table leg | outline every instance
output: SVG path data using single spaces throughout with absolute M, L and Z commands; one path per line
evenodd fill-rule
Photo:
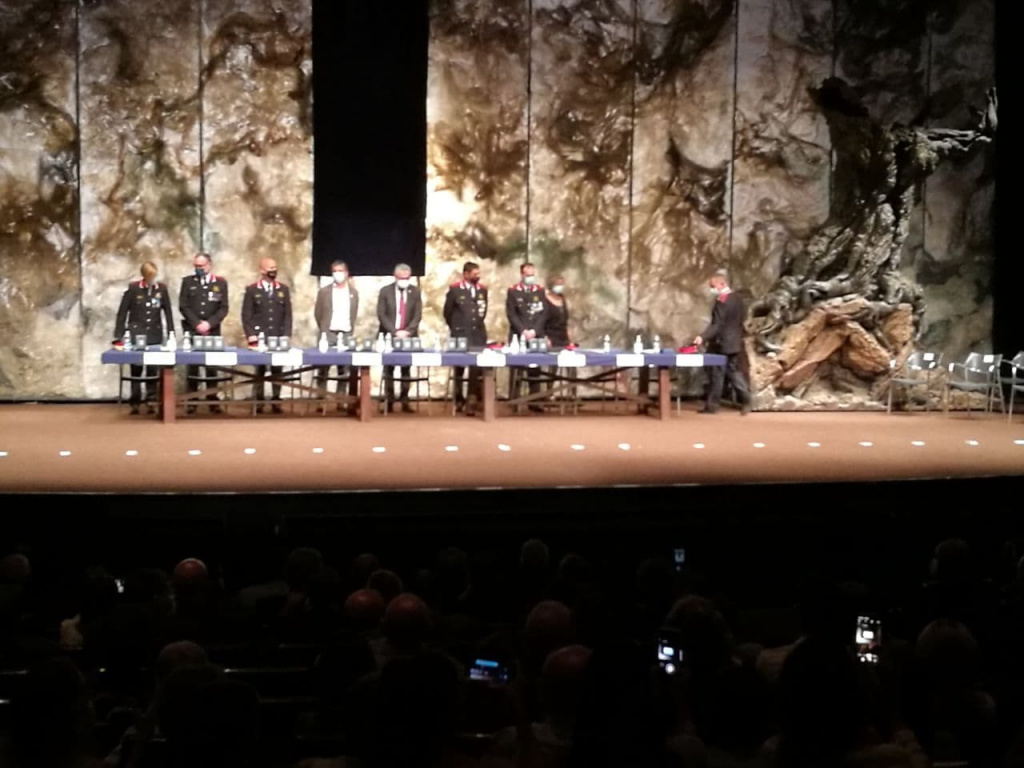
M 662 367 L 658 369 L 658 404 L 661 420 L 666 420 L 670 417 L 671 411 L 671 395 L 670 372 L 668 368 Z
M 485 422 L 495 421 L 496 415 L 496 383 L 495 368 L 482 368 L 481 374 L 482 384 L 482 402 L 483 418 Z
M 160 368 L 159 392 L 160 400 L 160 412 L 161 420 L 165 423 L 172 423 L 175 421 L 176 409 L 174 386 L 174 367 L 168 366 Z
M 370 421 L 372 416 L 371 411 L 372 400 L 371 395 L 370 368 L 366 366 L 359 367 L 359 419 L 362 423 Z

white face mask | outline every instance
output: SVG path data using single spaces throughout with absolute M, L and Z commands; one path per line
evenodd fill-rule
M 345 282 L 347 278 L 347 273 L 342 271 L 332 272 L 334 282 L 340 284 Z
M 551 289 L 553 293 L 561 295 L 563 293 L 564 287 L 563 285 L 559 284 L 554 286 Z
M 532 275 L 528 276 L 523 276 L 522 282 L 526 285 L 534 285 L 536 282 L 536 277 Z
M 409 279 L 403 279 L 397 279 L 396 284 L 399 288 L 404 290 L 408 287 L 410 283 Z
M 709 286 L 708 292 L 709 290 L 710 295 L 715 296 L 716 296 L 720 295 L 721 291 L 720 289 L 714 286 Z

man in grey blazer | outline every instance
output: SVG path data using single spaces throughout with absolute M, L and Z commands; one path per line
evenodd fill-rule
M 380 333 L 390 334 L 394 338 L 417 337 L 422 314 L 422 298 L 419 289 L 411 283 L 411 268 L 408 264 L 400 263 L 395 266 L 393 273 L 395 279 L 393 283 L 382 288 L 378 296 L 377 309 Z M 399 401 L 404 412 L 413 412 L 409 398 L 411 366 L 401 366 Z M 384 366 L 384 385 L 388 411 L 394 410 L 395 391 L 394 372 L 395 366 Z
M 340 333 L 344 337 L 351 336 L 354 332 L 358 312 L 359 296 L 351 280 L 347 266 L 344 261 L 337 260 L 331 263 L 332 282 L 319 290 L 315 299 L 314 314 L 318 332 L 318 342 L 321 335 L 326 333 L 328 344 L 333 348 L 336 344 Z M 358 374 L 349 366 L 337 366 L 337 376 L 347 377 L 348 393 L 353 399 L 358 393 Z M 330 366 L 320 366 L 316 372 L 317 387 L 327 390 Z M 343 381 L 339 379 L 339 388 Z
M 710 366 L 710 378 L 705 404 L 697 413 L 715 414 L 718 410 L 725 381 L 727 377 L 741 406 L 741 414 L 745 415 L 751 411 L 752 399 L 745 377 L 739 367 L 739 356 L 743 348 L 743 324 L 745 312 L 742 298 L 729 288 L 726 270 L 719 270 L 709 279 L 709 287 L 714 299 L 710 322 L 700 335 L 693 340 L 696 347 L 706 343 L 708 353 L 724 355 L 726 359 L 726 366 Z

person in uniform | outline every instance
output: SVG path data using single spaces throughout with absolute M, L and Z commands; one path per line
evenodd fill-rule
M 194 274 L 185 276 L 182 281 L 179 297 L 179 310 L 182 317 L 182 333 L 194 336 L 221 336 L 221 325 L 229 310 L 228 282 L 222 277 L 213 274 L 211 257 L 208 253 L 200 252 L 195 255 L 193 260 Z M 215 376 L 215 369 L 190 364 L 186 369 L 186 391 L 190 393 L 198 390 L 200 379 L 208 379 L 203 387 L 209 387 L 208 380 Z M 210 411 L 220 413 L 220 406 L 216 404 L 217 394 L 207 394 L 206 399 L 211 401 Z M 195 405 L 187 405 L 187 412 L 194 413 Z
M 480 281 L 480 266 L 473 262 L 466 262 L 463 267 L 463 279 L 450 285 L 446 296 L 443 315 L 452 338 L 466 337 L 469 348 L 481 349 L 486 346 L 487 338 L 485 323 L 488 306 L 488 290 Z M 456 409 L 460 411 L 464 409 L 467 415 L 473 415 L 481 398 L 481 381 L 479 367 L 472 367 L 469 374 L 468 391 L 464 393 L 463 385 L 465 368 L 457 365 L 453 371 L 454 376 Z
M 132 345 L 141 336 L 145 337 L 147 345 L 162 345 L 166 334 L 172 332 L 174 327 L 169 295 L 166 285 L 155 280 L 159 271 L 153 262 L 146 261 L 140 267 L 141 280 L 131 282 L 123 294 L 117 314 L 114 333 L 114 346 L 122 346 L 124 334 L 128 332 Z M 155 380 L 158 374 L 156 366 L 131 365 L 130 400 L 131 414 L 136 415 L 143 399 L 148 403 L 147 409 L 149 413 L 156 413 L 152 402 L 156 396 Z M 154 384 L 146 384 L 145 396 L 143 397 L 143 377 L 153 377 Z
M 273 258 L 263 258 L 259 264 L 259 279 L 245 288 L 242 309 L 242 326 L 249 345 L 254 346 L 258 343 L 260 332 L 267 336 L 292 336 L 292 312 L 289 288 L 277 280 L 277 265 Z M 266 365 L 254 366 L 254 400 L 261 401 L 265 399 Z M 281 385 L 278 381 L 283 369 L 279 366 L 271 366 L 273 413 L 281 413 L 280 398 Z M 262 404 L 257 407 L 257 412 L 263 412 Z
M 359 295 L 353 283 L 347 266 L 344 261 L 337 260 L 331 263 L 332 283 L 321 288 L 317 294 L 314 307 L 314 316 L 319 335 L 326 334 L 328 344 L 332 349 L 336 346 L 339 336 L 345 338 L 353 334 L 358 313 Z M 350 366 L 337 366 L 337 374 L 340 379 L 348 378 L 348 395 L 354 399 L 358 393 L 358 377 L 354 368 Z M 318 366 L 316 374 L 316 386 L 324 391 L 327 391 L 330 366 Z M 339 410 L 343 407 L 339 404 Z
M 533 339 L 545 337 L 546 306 L 543 288 L 537 284 L 535 265 L 526 261 L 520 268 L 520 282 L 511 286 L 507 291 L 506 310 L 509 323 L 509 339 L 519 337 L 528 342 Z M 540 368 L 526 368 L 526 374 L 530 394 L 537 394 L 540 390 Z M 536 411 L 543 410 L 539 404 L 531 403 L 530 409 Z M 519 373 L 518 369 L 512 368 L 513 385 Z
M 692 342 L 696 346 L 707 344 L 707 353 L 725 355 L 727 366 L 710 366 L 709 383 L 705 404 L 697 413 L 713 414 L 718 411 L 725 379 L 729 379 L 732 388 L 741 406 L 741 414 L 746 415 L 751 411 L 752 400 L 746 380 L 739 366 L 739 356 L 743 348 L 743 333 L 744 307 L 742 299 L 729 288 L 726 270 L 717 270 L 709 281 L 709 288 L 715 298 L 709 324 Z
M 412 271 L 408 264 L 400 263 L 394 267 L 394 283 L 384 286 L 380 291 L 377 304 L 377 311 L 380 333 L 391 334 L 393 338 L 404 338 L 417 337 L 422 314 L 422 300 L 419 288 L 410 282 Z M 413 412 L 409 397 L 411 366 L 401 366 L 401 375 L 399 401 L 404 412 Z M 386 405 L 389 411 L 394 409 L 394 374 L 395 366 L 385 366 L 383 371 Z

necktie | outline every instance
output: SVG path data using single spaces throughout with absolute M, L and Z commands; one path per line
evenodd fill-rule
M 265 283 L 265 291 L 268 296 L 270 296 L 272 292 L 272 284 L 268 283 Z
M 406 293 L 405 289 L 399 289 L 398 320 L 397 330 L 404 330 L 405 320 L 405 293 Z

